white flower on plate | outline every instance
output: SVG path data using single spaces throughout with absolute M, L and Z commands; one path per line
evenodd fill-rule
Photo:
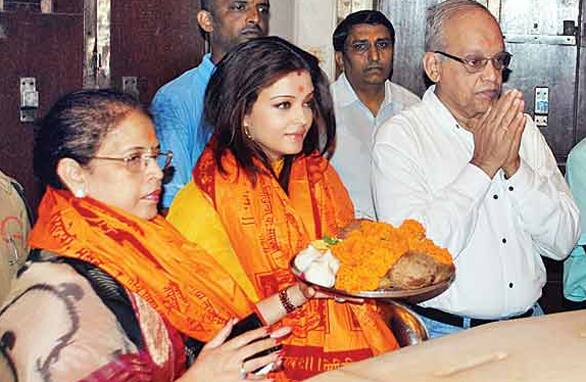
M 322 286 L 330 288 L 334 286 L 337 272 L 339 268 L 340 264 L 339 260 L 335 257 L 329 249 L 324 252 L 319 250 L 310 244 L 307 248 L 300 252 L 296 257 L 294 261 L 295 266 L 303 275 L 306 281 Z

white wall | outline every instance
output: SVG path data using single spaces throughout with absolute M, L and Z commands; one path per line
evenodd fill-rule
M 332 81 L 335 73 L 334 53 L 332 43 L 332 35 L 339 17 L 345 17 L 348 13 L 364 9 L 372 9 L 373 0 L 271 0 L 271 10 L 270 33 L 284 38 L 317 56 L 324 70 Z
M 295 9 L 294 42 L 299 46 L 315 55 L 320 61 L 322 68 L 332 80 L 334 73 L 334 58 L 331 37 L 337 21 L 336 10 L 336 6 L 337 0 L 295 0 Z
M 281 37 L 289 41 L 293 41 L 294 31 L 294 4 L 296 0 L 272 0 L 270 3 L 271 9 L 270 30 L 270 34 Z
M 279 36 L 316 55 L 320 60 L 322 67 L 331 79 L 334 70 L 333 51 L 331 45 L 331 35 L 336 24 L 336 5 L 338 0 L 271 0 L 270 34 Z

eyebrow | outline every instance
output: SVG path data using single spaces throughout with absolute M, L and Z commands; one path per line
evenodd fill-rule
M 361 39 L 357 39 L 349 41 L 352 43 L 361 42 L 367 42 L 371 41 L 367 38 L 363 38 Z M 380 38 L 376 38 L 375 41 L 393 41 L 393 39 L 389 37 L 390 38 L 384 37 L 378 37 Z
M 469 56 L 485 58 L 488 57 L 494 57 L 494 56 L 505 52 L 507 50 L 505 49 L 495 53 L 492 55 L 487 55 L 483 52 L 479 51 L 476 50 L 469 53 L 465 53 L 461 56 L 464 57 L 471 57 Z
M 156 142 L 158 143 L 152 146 L 132 146 L 122 151 L 125 152 L 129 152 L 137 150 L 148 151 L 146 150 L 160 149 L 161 145 L 160 146 L 160 142 Z
M 276 99 L 279 98 L 295 98 L 295 96 L 294 95 L 284 94 L 282 95 L 277 95 L 270 98 L 270 100 Z
M 273 100 L 279 98 L 290 98 L 295 99 L 296 97 L 295 95 L 283 94 L 281 95 L 277 95 L 270 98 L 270 100 Z M 316 90 L 313 90 L 305 96 L 304 99 L 314 95 L 315 91 Z

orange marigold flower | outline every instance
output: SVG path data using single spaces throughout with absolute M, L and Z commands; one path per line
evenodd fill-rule
M 404 254 L 408 251 L 415 251 L 428 254 L 443 263 L 452 264 L 452 257 L 447 250 L 437 246 L 430 240 L 425 237 L 425 230 L 421 224 L 414 220 L 406 220 L 398 229 L 386 223 L 363 220 L 357 229 L 352 231 L 342 240 L 331 246 L 332 253 L 340 260 L 340 268 L 336 277 L 336 288 L 352 292 L 374 290 L 378 288 L 381 279 L 398 260 Z

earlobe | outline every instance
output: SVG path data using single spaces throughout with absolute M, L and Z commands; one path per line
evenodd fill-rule
M 242 127 L 242 131 L 243 133 L 248 139 L 253 140 L 250 130 L 250 117 L 247 115 L 246 115 L 243 120 Z
M 338 51 L 336 52 L 335 53 L 335 61 L 339 68 L 342 70 L 344 69 L 343 54 L 342 52 Z
M 58 162 L 56 171 L 62 183 L 77 197 L 83 197 L 86 195 L 87 187 L 84 171 L 78 162 L 70 158 L 63 158 Z
M 214 29 L 213 24 L 213 20 L 212 16 L 210 12 L 205 10 L 201 10 L 197 13 L 196 18 L 197 22 L 202 30 L 203 30 L 207 33 L 211 33 Z
M 441 64 L 436 54 L 431 52 L 426 52 L 423 59 L 423 67 L 425 72 L 428 77 L 432 82 L 436 83 L 440 80 L 441 74 Z

